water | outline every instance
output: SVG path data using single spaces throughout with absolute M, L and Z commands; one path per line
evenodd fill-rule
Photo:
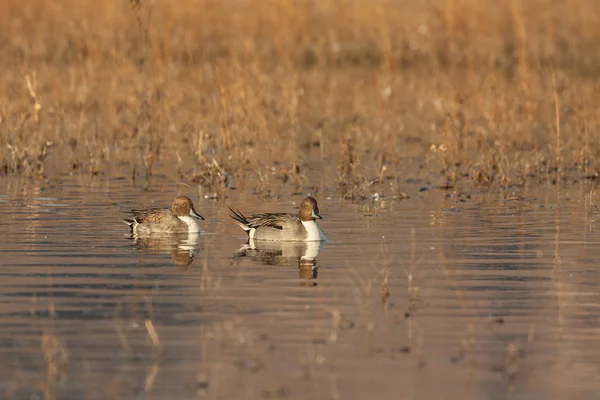
M 121 399 L 152 398 L 343 399 L 384 398 L 507 399 L 594 398 L 600 388 L 597 378 L 600 368 L 600 282 L 597 261 L 600 251 L 590 187 L 578 186 L 559 189 L 555 187 L 487 192 L 419 191 L 423 184 L 406 185 L 407 201 L 385 199 L 353 203 L 337 200 L 334 192 L 318 193 L 320 210 L 325 219 L 319 222 L 329 241 L 323 246 L 290 245 L 245 249 L 245 234 L 228 218 L 225 204 L 204 198 L 201 191 L 159 178 L 145 190 L 127 180 L 67 176 L 41 183 L 3 178 L 0 195 L 0 358 L 0 399 Z M 168 205 L 178 193 L 192 196 L 198 212 L 206 217 L 200 237 L 167 237 L 137 240 L 127 237 L 127 226 L 119 222 L 127 208 Z M 303 195 L 266 200 L 241 191 L 229 191 L 227 203 L 245 212 L 294 211 Z

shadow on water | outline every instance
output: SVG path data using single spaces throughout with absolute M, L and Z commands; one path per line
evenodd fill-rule
M 199 233 L 154 233 L 140 236 L 133 234 L 127 236 L 133 240 L 135 248 L 141 252 L 148 252 L 159 255 L 169 255 L 174 266 L 185 267 L 189 266 L 193 261 L 196 253 L 200 235 Z
M 239 258 L 248 257 L 258 263 L 274 266 L 284 266 L 297 265 L 300 278 L 307 279 L 316 279 L 318 275 L 317 257 L 325 242 L 321 241 L 305 242 L 287 242 L 265 241 L 258 241 L 250 239 L 246 244 L 236 251 L 234 257 Z

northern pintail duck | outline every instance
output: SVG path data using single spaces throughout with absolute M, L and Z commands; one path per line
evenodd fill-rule
M 232 214 L 231 216 L 235 221 L 249 236 L 249 240 L 288 241 L 325 241 L 326 239 L 324 235 L 315 222 L 316 219 L 323 219 L 320 215 L 316 200 L 312 197 L 307 197 L 302 201 L 298 214 L 278 213 L 271 213 L 255 214 L 248 217 L 244 216 L 239 210 L 235 211 L 230 208 Z
M 200 233 L 200 227 L 196 219 L 205 219 L 195 211 L 192 201 L 187 196 L 179 196 L 174 201 L 171 209 L 152 208 L 150 209 L 132 209 L 133 218 L 122 220 L 131 227 L 132 233 L 139 234 L 184 232 L 193 233 Z

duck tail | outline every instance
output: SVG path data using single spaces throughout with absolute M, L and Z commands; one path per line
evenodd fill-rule
M 231 212 L 230 217 L 245 231 L 249 234 L 249 233 L 252 229 L 248 224 L 250 223 L 249 222 L 245 216 L 238 210 L 236 211 L 232 209 L 232 208 L 228 206 L 228 207 Z
M 129 219 L 126 218 L 122 219 L 122 222 L 126 224 L 130 227 L 132 232 L 133 232 L 135 225 L 137 221 L 134 220 L 136 219 Z

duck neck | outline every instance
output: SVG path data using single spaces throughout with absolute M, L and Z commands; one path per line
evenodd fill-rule
M 309 241 L 322 241 L 326 240 L 324 235 L 316 223 L 315 220 L 310 220 L 306 221 L 302 220 L 302 223 L 305 228 L 307 232 L 307 236 L 306 240 Z
M 184 222 L 188 225 L 188 232 L 192 233 L 196 233 L 200 232 L 200 227 L 198 223 L 195 219 L 190 216 L 178 216 L 179 219 Z

